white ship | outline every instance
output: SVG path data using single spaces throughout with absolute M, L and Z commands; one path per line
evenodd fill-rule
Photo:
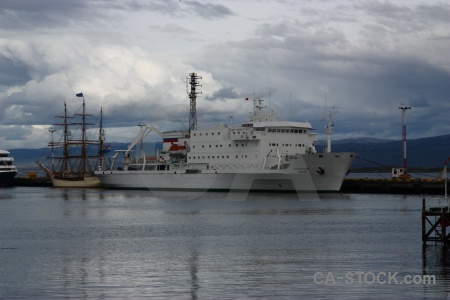
M 14 164 L 14 159 L 10 156 L 10 152 L 4 149 L 0 149 L 0 186 L 8 186 L 12 185 L 14 177 L 15 177 L 17 173 L 17 169 Z
M 318 138 L 309 122 L 280 121 L 274 112 L 263 114 L 263 100 L 256 97 L 253 100 L 253 111 L 249 116 L 248 121 L 237 126 L 224 124 L 213 128 L 196 129 L 195 104 L 193 109 L 192 103 L 195 98 L 191 83 L 191 102 L 190 131 L 179 131 L 161 132 L 151 125 L 141 125 L 142 129 L 140 133 L 129 146 L 127 150 L 117 150 L 110 169 L 95 171 L 103 186 L 111 188 L 128 189 L 210 191 L 307 192 L 338 192 L 356 154 L 352 153 L 332 153 L 330 145 L 332 122 L 327 125 L 328 147 L 323 153 L 318 153 L 314 145 Z M 153 157 L 142 156 L 138 159 L 131 157 L 132 149 L 151 131 L 161 134 L 163 141 L 162 151 Z M 116 167 L 117 160 L 122 157 L 122 166 Z

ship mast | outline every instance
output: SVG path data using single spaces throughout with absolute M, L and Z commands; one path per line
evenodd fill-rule
M 101 106 L 100 114 L 99 133 L 99 145 L 98 149 L 100 164 L 100 170 L 103 170 L 103 166 L 104 152 L 103 153 L 104 136 L 102 120 L 102 108 Z
M 197 129 L 197 127 L 196 103 L 197 94 L 201 94 L 203 92 L 198 92 L 196 91 L 196 87 L 201 87 L 198 80 L 203 78 L 195 73 L 191 73 L 189 74 L 190 78 L 189 82 L 190 86 L 190 91 L 188 95 L 190 99 L 190 105 L 189 126 L 189 131 Z
M 63 143 L 62 172 L 64 173 L 69 171 L 69 129 L 68 118 L 74 118 L 72 117 L 68 117 L 67 114 L 67 105 L 65 101 L 64 104 L 64 115 L 62 116 L 56 116 L 56 118 L 63 118 L 63 121 L 64 120 L 62 124 L 54 124 L 52 125 L 63 126 Z M 54 142 L 51 142 L 51 146 L 57 145 L 59 144 Z
M 326 153 L 331 153 L 331 140 L 332 130 L 334 126 L 333 121 L 332 123 L 333 112 L 331 109 L 328 113 L 328 123 L 326 127 L 327 142 L 327 146 Z
M 55 171 L 54 166 L 54 132 L 58 131 L 57 130 L 53 128 L 51 128 L 48 130 L 51 134 L 51 144 L 50 142 L 51 148 L 51 161 L 52 167 L 51 169 L 53 175 Z
M 76 116 L 80 116 L 82 117 L 81 124 L 79 123 L 72 123 L 75 124 L 81 125 L 81 134 L 82 132 L 81 141 L 81 171 L 81 177 L 84 178 L 86 173 L 86 165 L 88 160 L 86 134 L 86 126 L 89 125 L 93 125 L 95 124 L 86 123 L 86 116 L 93 116 L 90 114 L 86 114 L 85 103 L 85 99 L 83 93 L 79 93 L 75 95 L 78 97 L 82 97 L 83 99 L 82 110 L 82 114 L 75 114 Z

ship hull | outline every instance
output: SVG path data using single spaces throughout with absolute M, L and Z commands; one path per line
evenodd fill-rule
M 17 172 L 15 171 L 4 171 L 0 172 L 0 186 L 2 187 L 11 186 L 13 183 L 14 177 L 16 176 Z
M 215 169 L 203 170 L 199 173 L 190 173 L 182 169 L 166 171 L 96 171 L 95 173 L 104 187 L 120 189 L 172 190 L 213 191 L 246 191 L 269 192 L 338 192 L 354 158 L 354 153 L 328 153 L 326 154 L 314 154 L 296 155 L 287 169 L 258 170 L 242 167 L 235 170 L 229 169 Z
M 80 180 L 70 180 L 64 179 L 52 178 L 52 181 L 53 187 L 76 188 L 96 188 L 101 187 L 101 183 L 98 177 L 85 177 L 84 179 Z

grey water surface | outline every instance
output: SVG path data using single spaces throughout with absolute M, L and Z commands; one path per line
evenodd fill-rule
M 219 193 L 192 194 L 186 193 L 89 189 L 70 189 L 16 187 L 0 189 L 0 299 L 280 299 L 447 299 L 450 276 L 447 259 L 448 252 L 438 245 L 430 245 L 423 249 L 421 239 L 421 208 L 423 195 L 415 196 L 356 194 L 331 194 L 309 199 L 291 194 L 251 194 L 242 196 Z

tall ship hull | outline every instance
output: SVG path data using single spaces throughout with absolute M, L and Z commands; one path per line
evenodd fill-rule
M 101 187 L 101 183 L 99 179 L 94 176 L 90 176 L 92 177 L 86 177 L 83 179 L 79 179 L 73 180 L 65 179 L 51 178 L 52 183 L 53 187 L 70 188 L 97 188 Z
M 94 171 L 104 187 L 110 188 L 129 189 L 195 191 L 249 191 L 290 192 L 338 192 L 356 154 L 352 153 L 331 153 L 331 113 L 327 128 L 328 148 L 320 154 L 316 149 L 314 143 L 318 140 L 317 135 L 309 122 L 280 121 L 274 112 L 265 113 L 262 99 L 253 97 L 253 111 L 249 115 L 248 121 L 239 125 L 223 124 L 208 128 L 196 128 L 195 87 L 200 86 L 197 81 L 199 77 L 193 72 L 190 76 L 191 93 L 189 95 L 191 102 L 191 113 L 189 117 L 190 128 L 187 130 L 160 132 L 155 126 L 140 124 L 141 131 L 126 150 L 116 150 L 110 169 Z M 143 152 L 137 159 L 133 154 L 133 148 L 151 132 L 155 132 L 163 138 L 163 148 L 154 156 L 147 158 Z
M 15 177 L 17 173 L 17 169 L 14 164 L 14 159 L 10 156 L 10 152 L 4 149 L 0 149 L 0 187 L 12 186 L 14 178 Z

